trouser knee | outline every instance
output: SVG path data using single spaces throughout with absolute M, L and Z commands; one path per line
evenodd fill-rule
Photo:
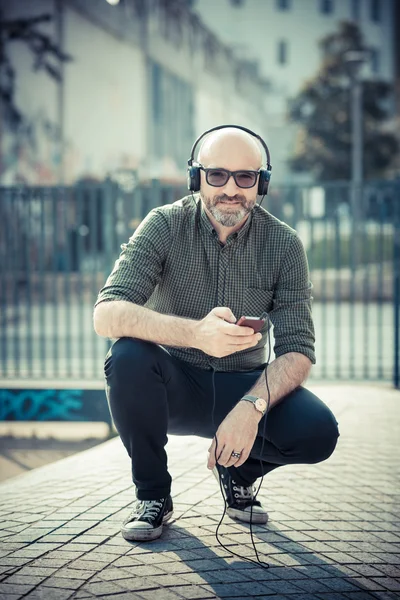
M 107 356 L 105 362 L 105 372 L 107 379 L 118 379 L 118 381 L 133 381 L 137 375 L 141 377 L 152 367 L 159 356 L 163 351 L 159 346 L 151 342 L 135 338 L 124 337 L 119 339 L 114 343 Z
M 325 460 L 330 457 L 336 447 L 338 438 L 340 434 L 338 429 L 338 425 L 333 415 L 329 415 L 329 416 L 324 423 L 320 423 L 317 430 L 310 436 L 306 443 L 306 447 L 305 451 L 307 456 L 307 463 L 317 463 Z

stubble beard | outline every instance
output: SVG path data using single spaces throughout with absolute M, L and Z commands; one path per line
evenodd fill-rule
M 211 197 L 207 197 L 200 191 L 200 196 L 208 210 L 217 222 L 226 227 L 231 227 L 235 226 L 243 220 L 252 210 L 256 200 L 256 198 L 248 200 L 243 196 L 237 195 L 229 197 L 224 194 Z M 222 206 L 219 203 L 224 200 L 229 201 L 237 200 L 240 204 L 227 210 L 218 207 Z

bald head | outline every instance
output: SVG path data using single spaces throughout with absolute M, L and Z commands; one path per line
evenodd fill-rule
M 253 136 L 242 130 L 234 128 L 225 128 L 211 133 L 205 138 L 200 148 L 197 161 L 205 167 L 217 167 L 226 168 L 232 170 L 258 170 L 262 165 L 262 154 L 260 146 Z

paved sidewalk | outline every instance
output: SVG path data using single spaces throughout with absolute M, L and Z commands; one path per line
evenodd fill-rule
M 192 437 L 170 437 L 168 448 L 170 470 L 173 477 L 174 519 L 160 539 L 146 544 L 126 542 L 119 533 L 120 523 L 129 510 L 133 497 L 129 460 L 119 438 L 22 475 L 0 485 L 1 536 L 0 545 L 0 599 L 58 600 L 91 598 L 160 600 L 222 598 L 244 598 L 345 600 L 388 599 L 400 598 L 400 419 L 400 392 L 377 386 L 310 386 L 333 409 L 338 420 L 341 434 L 336 451 L 330 459 L 317 465 L 295 465 L 277 469 L 265 478 L 260 495 L 270 514 L 268 526 L 253 526 L 254 538 L 259 554 L 271 567 L 265 569 L 234 556 L 219 546 L 215 538 L 215 531 L 222 512 L 223 504 L 217 484 L 205 465 L 209 441 Z M 248 526 L 225 518 L 221 531 L 223 543 L 236 553 L 254 558 Z
M 108 424 L 99 422 L 89 423 L 85 422 L 5 421 L 0 423 L 0 483 L 34 469 L 62 459 L 102 443 L 110 437 Z

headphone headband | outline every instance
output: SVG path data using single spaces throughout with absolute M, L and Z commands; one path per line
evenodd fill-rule
M 250 129 L 237 125 L 222 125 L 210 129 L 206 131 L 197 138 L 192 147 L 191 155 L 188 161 L 187 176 L 187 181 L 188 189 L 192 192 L 196 192 L 200 191 L 201 179 L 201 167 L 193 165 L 195 151 L 199 143 L 205 136 L 214 131 L 226 128 L 235 128 L 244 131 L 259 140 L 265 151 L 267 159 L 267 167 L 259 169 L 259 178 L 257 191 L 258 195 L 265 196 L 268 192 L 269 183 L 271 175 L 271 171 L 270 156 L 268 148 L 266 144 L 262 138 Z
M 217 126 L 207 130 L 200 135 L 195 141 L 192 147 L 191 155 L 188 161 L 188 166 L 193 166 L 194 155 L 196 148 L 199 143 L 205 136 L 214 131 L 227 128 L 235 128 L 246 132 L 254 137 L 259 140 L 265 151 L 267 159 L 267 168 L 270 172 L 272 168 L 270 161 L 270 155 L 269 150 L 264 140 L 257 134 L 251 130 L 245 127 L 237 125 L 230 125 L 229 124 L 225 125 Z

